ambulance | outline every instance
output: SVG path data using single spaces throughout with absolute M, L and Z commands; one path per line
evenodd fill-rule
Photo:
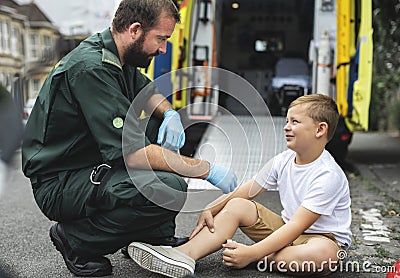
M 251 128 L 246 126 L 249 117 L 257 118 L 255 129 L 260 130 L 258 119 L 269 118 L 275 136 L 271 136 L 273 153 L 266 155 L 265 160 L 277 152 L 285 149 L 285 142 L 279 138 L 285 121 L 285 113 L 290 102 L 301 95 L 318 93 L 328 95 L 336 100 L 341 117 L 334 139 L 326 147 L 344 169 L 348 166 L 345 160 L 352 135 L 355 131 L 367 131 L 371 90 L 372 60 L 372 0 L 184 0 L 178 2 L 182 19 L 168 43 L 167 54 L 156 57 L 150 66 L 143 70 L 153 80 L 168 73 L 170 92 L 167 96 L 177 111 L 182 110 L 188 128 L 187 133 L 188 143 L 192 142 L 194 147 L 216 143 L 206 141 L 213 137 L 209 127 L 226 124 L 231 127 L 233 122 L 239 122 L 241 129 L 251 132 Z M 234 80 L 242 80 L 250 86 L 236 95 L 229 92 L 233 85 L 226 84 L 226 77 L 222 78 L 228 72 L 235 76 Z M 248 164 L 252 159 L 252 148 L 260 147 L 260 142 L 250 142 L 253 137 L 247 139 L 249 156 L 245 158 Z M 214 146 L 214 158 L 225 151 Z M 253 108 L 260 105 L 266 107 L 267 113 Z M 230 151 L 230 163 L 236 163 L 233 158 L 234 149 Z M 238 162 L 237 170 L 242 168 L 244 163 Z M 229 127 L 218 126 L 221 131 Z M 192 151 L 188 149 L 185 154 L 190 155 Z M 227 113 L 231 116 L 226 122 Z

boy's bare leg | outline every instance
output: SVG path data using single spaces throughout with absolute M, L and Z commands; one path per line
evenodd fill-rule
M 331 239 L 317 238 L 312 238 L 307 243 L 294 246 L 288 246 L 273 254 L 267 257 L 267 264 L 268 262 L 267 269 L 273 269 L 280 271 L 288 272 L 292 274 L 304 275 L 316 272 L 320 274 L 328 274 L 336 268 L 338 261 L 338 256 L 339 247 Z
M 176 247 L 176 249 L 186 254 L 195 260 L 197 260 L 218 250 L 221 248 L 223 243 L 226 243 L 227 239 L 231 239 L 239 226 L 249 226 L 254 224 L 258 218 L 258 213 L 255 204 L 251 201 L 239 198 L 236 198 L 229 201 L 225 206 L 214 218 L 214 231 L 212 234 L 206 226 L 193 238 L 183 245 Z

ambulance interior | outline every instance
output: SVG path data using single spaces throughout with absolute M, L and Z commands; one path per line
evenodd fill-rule
M 285 115 L 286 107 L 294 98 L 311 92 L 310 67 L 308 60 L 308 50 L 313 31 L 314 7 L 314 0 L 225 0 L 216 2 L 216 10 L 215 23 L 218 66 L 233 72 L 241 76 L 252 84 L 266 102 L 272 115 Z M 245 114 L 246 112 L 240 104 L 226 94 L 220 94 L 220 104 L 236 114 Z

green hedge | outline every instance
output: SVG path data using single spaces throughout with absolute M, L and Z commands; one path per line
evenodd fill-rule
M 398 120 L 400 116 L 392 115 L 394 113 L 399 113 L 398 106 L 394 105 L 399 98 L 400 80 L 400 0 L 373 0 L 374 14 L 373 13 L 374 41 L 374 63 L 372 85 L 372 93 L 370 109 L 370 130 L 376 130 L 387 131 L 390 126 L 397 126 L 389 121 Z

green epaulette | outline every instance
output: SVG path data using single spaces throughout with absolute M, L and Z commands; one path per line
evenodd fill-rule
M 105 62 L 113 65 L 117 67 L 122 70 L 122 67 L 119 60 L 117 56 L 109 50 L 105 48 L 103 48 L 102 51 L 102 62 Z

